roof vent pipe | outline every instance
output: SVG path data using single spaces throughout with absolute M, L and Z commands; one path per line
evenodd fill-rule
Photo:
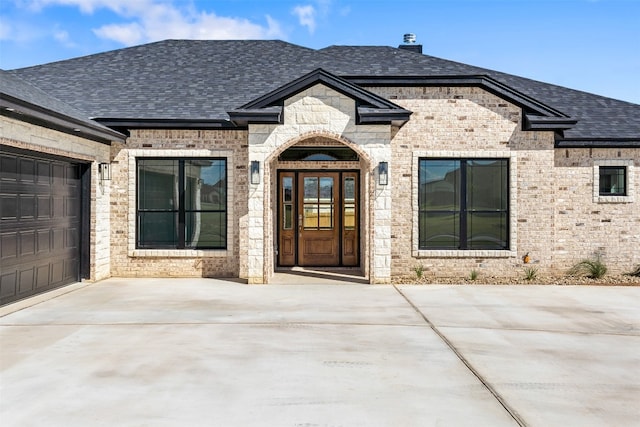
M 407 44 L 414 44 L 416 41 L 416 35 L 412 33 L 408 33 L 404 34 L 404 43 Z
M 399 45 L 398 48 L 422 54 L 422 45 L 420 44 L 415 44 L 416 40 L 416 35 L 412 33 L 408 33 L 404 34 L 404 44 Z

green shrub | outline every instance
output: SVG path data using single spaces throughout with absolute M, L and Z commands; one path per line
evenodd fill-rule
M 533 280 L 537 277 L 538 271 L 539 270 L 535 267 L 525 267 L 524 271 L 525 277 L 525 279 L 529 281 Z
M 418 279 L 422 278 L 424 272 L 424 268 L 422 265 L 418 265 L 414 267 L 414 271 Z
M 629 273 L 628 274 L 628 275 L 638 277 L 640 277 L 640 264 L 636 266 L 634 270 Z
M 478 273 L 475 269 L 473 270 L 472 270 L 469 277 L 470 277 L 470 280 L 475 281 L 478 277 Z
M 602 260 L 600 254 L 596 254 L 595 259 L 586 259 L 579 262 L 572 267 L 568 272 L 569 275 L 583 275 L 593 279 L 597 279 L 601 278 L 606 275 L 607 270 L 606 266 Z

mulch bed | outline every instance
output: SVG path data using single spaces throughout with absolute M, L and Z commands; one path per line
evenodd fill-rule
M 428 285 L 432 284 L 481 285 L 562 285 L 566 286 L 575 285 L 604 286 L 640 286 L 640 277 L 636 277 L 628 275 L 607 275 L 599 279 L 593 279 L 582 276 L 540 276 L 528 281 L 523 277 L 502 277 L 484 276 L 480 273 L 474 281 L 469 278 L 453 277 L 442 277 L 424 276 L 419 279 L 414 275 L 410 276 L 396 277 L 392 279 L 393 284 L 407 284 Z

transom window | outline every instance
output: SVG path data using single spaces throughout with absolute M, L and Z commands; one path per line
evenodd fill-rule
M 509 184 L 508 159 L 419 159 L 419 249 L 444 249 L 467 250 L 485 249 L 492 250 L 509 250 Z
M 357 153 L 347 147 L 330 146 L 332 147 L 291 147 L 279 155 L 279 160 L 284 161 L 358 161 L 358 157 Z
M 136 244 L 138 248 L 153 249 L 226 249 L 227 235 L 227 184 L 226 159 L 214 158 L 151 158 L 139 158 L 137 162 L 137 235 Z
M 624 166 L 599 166 L 599 196 L 627 196 L 627 187 L 626 182 L 627 168 Z

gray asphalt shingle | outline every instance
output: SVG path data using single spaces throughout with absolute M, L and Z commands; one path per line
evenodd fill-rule
M 640 105 L 617 100 L 443 59 L 386 46 L 333 46 L 315 50 L 276 40 L 213 41 L 193 40 L 168 40 L 17 70 L 11 73 L 31 82 L 49 94 L 80 110 L 98 118 L 141 119 L 183 119 L 228 120 L 227 111 L 235 109 L 318 68 L 347 79 L 358 76 L 385 77 L 487 75 L 521 93 L 537 100 L 578 120 L 578 125 L 565 133 L 565 138 L 631 138 L 640 140 Z

